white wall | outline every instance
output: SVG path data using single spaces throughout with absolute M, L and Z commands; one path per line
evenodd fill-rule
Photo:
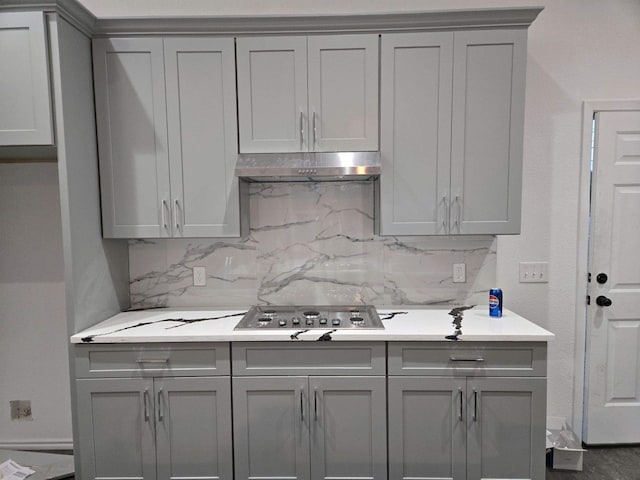
M 71 441 L 71 430 L 67 336 L 58 179 L 56 163 L 0 164 L 0 292 L 0 448 L 25 446 L 47 448 L 69 448 Z M 31 400 L 34 421 L 10 421 L 9 400 Z
M 549 414 L 573 417 L 576 335 L 576 323 L 585 321 L 576 317 L 578 208 L 581 135 L 581 109 L 583 100 L 640 98 L 640 3 L 636 0 L 539 0 L 533 2 L 517 0 L 351 0 L 274 0 L 267 2 L 259 0 L 193 0 L 187 3 L 168 0 L 140 0 L 134 3 L 127 0 L 82 0 L 97 16 L 152 15 L 184 15 L 313 14 L 501 7 L 540 4 L 546 7 L 530 29 L 529 37 L 524 157 L 522 235 L 498 238 L 498 284 L 505 290 L 505 305 L 557 334 L 549 349 Z M 518 284 L 518 265 L 519 261 L 550 261 L 550 284 Z

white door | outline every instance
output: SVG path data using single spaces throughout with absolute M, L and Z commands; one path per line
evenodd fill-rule
M 639 252 L 640 224 L 640 111 L 623 112 L 601 112 L 596 114 L 595 163 L 593 174 L 590 242 L 591 246 L 589 270 L 592 276 L 589 286 L 590 303 L 588 310 L 584 430 L 583 439 L 588 444 L 640 443 L 640 256 Z

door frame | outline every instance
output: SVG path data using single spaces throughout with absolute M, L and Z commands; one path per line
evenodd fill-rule
M 578 436 L 582 440 L 584 424 L 584 390 L 586 385 L 585 376 L 587 317 L 586 295 L 588 290 L 589 232 L 589 220 L 591 180 L 590 170 L 593 120 L 595 113 L 606 111 L 629 111 L 640 110 L 640 99 L 617 99 L 613 100 L 588 100 L 583 102 L 582 111 L 582 128 L 578 215 L 577 265 L 576 272 L 576 309 L 575 354 L 572 425 Z

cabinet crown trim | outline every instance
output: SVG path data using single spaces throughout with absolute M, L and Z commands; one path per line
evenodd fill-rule
M 483 9 L 389 13 L 309 15 L 274 16 L 270 15 L 256 16 L 183 17 L 149 18 L 119 18 L 97 19 L 94 29 L 94 36 L 110 36 L 144 34 L 211 34 L 230 35 L 335 33 L 376 33 L 392 31 L 439 30 L 474 28 L 527 28 L 544 8 L 540 7 L 521 7 L 517 8 Z
M 109 36 L 188 34 L 232 35 L 337 33 L 373 33 L 423 30 L 443 30 L 471 28 L 527 28 L 544 8 L 540 6 L 529 6 L 510 8 L 499 8 L 417 11 L 392 13 L 279 15 L 237 16 L 158 17 L 97 18 L 86 8 L 75 0 L 7 0 L 0 3 L 0 11 L 39 10 L 59 13 L 87 35 L 96 37 Z

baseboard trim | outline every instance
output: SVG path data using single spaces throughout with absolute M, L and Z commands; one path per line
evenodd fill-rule
M 0 449 L 13 450 L 73 450 L 73 443 L 72 439 L 35 439 L 31 440 L 27 439 L 25 440 L 0 440 Z

